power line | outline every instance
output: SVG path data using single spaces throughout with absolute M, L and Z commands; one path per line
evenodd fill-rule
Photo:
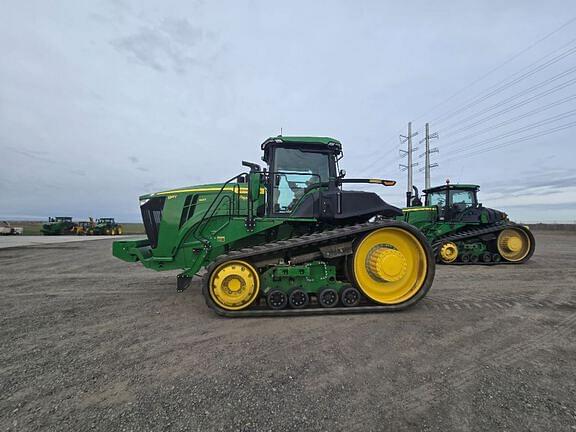
M 455 147 L 459 152 L 464 151 L 471 148 L 500 140 L 516 134 L 524 132 L 545 125 L 576 115 L 576 109 L 570 111 L 556 115 L 532 124 L 524 126 L 497 136 L 493 137 L 480 141 L 468 145 Z
M 506 125 L 513 123 L 517 121 L 531 116 L 547 110 L 565 103 L 570 101 L 576 99 L 576 95 L 572 95 L 552 103 L 525 113 L 497 124 L 491 125 L 485 128 L 460 138 L 460 141 L 480 135 L 494 130 Z M 458 134 L 471 129 L 471 127 L 467 127 L 462 129 L 459 131 L 453 132 L 450 136 Z M 450 147 L 458 142 L 454 142 L 443 145 L 443 147 Z M 478 124 L 483 123 L 483 121 L 475 123 Z
M 488 93 L 474 98 L 464 105 L 457 108 L 448 113 L 434 119 L 433 121 L 437 123 L 443 123 L 448 119 L 453 117 L 484 101 L 510 87 L 556 63 L 573 54 L 576 53 L 576 47 L 572 47 L 564 53 L 529 71 L 523 74 L 509 82 L 506 83 L 497 87 Z M 507 81 L 510 78 L 507 78 L 500 83 Z
M 513 110 L 534 101 L 554 93 L 576 83 L 576 78 L 574 78 L 528 98 L 484 118 L 476 120 L 474 123 L 461 127 L 451 133 L 455 134 L 462 131 L 467 130 L 499 115 Z M 556 80 L 556 78 L 551 78 L 532 87 L 514 95 L 463 119 L 459 123 L 465 122 L 473 119 L 477 119 L 478 116 L 486 113 L 515 100 Z M 444 129 L 440 130 L 444 133 L 450 127 L 458 125 L 456 123 Z
M 452 100 L 463 92 L 484 79 L 522 55 L 523 54 L 549 38 L 571 24 L 576 20 L 575 16 L 563 24 L 545 35 L 510 57 L 501 63 L 467 85 L 454 93 L 444 100 L 434 106 L 427 112 L 417 117 L 415 120 L 418 120 L 434 111 L 439 107 Z
M 448 158 L 445 162 L 448 162 L 453 160 L 466 158 L 474 156 L 478 154 L 485 153 L 494 150 L 509 146 L 514 144 L 526 141 L 553 133 L 572 128 L 576 126 L 576 121 L 562 125 L 524 137 L 521 137 L 516 139 L 499 144 L 494 146 L 476 150 L 457 157 Z

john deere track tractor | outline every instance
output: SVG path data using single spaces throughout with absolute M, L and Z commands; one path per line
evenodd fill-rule
M 123 231 L 122 225 L 117 223 L 114 218 L 98 218 L 92 226 L 88 228 L 87 233 L 89 235 L 122 235 Z
M 72 217 L 50 217 L 48 223 L 42 225 L 41 232 L 45 235 L 67 235 L 72 234 L 76 226 L 76 223 L 72 222 Z
M 535 247 L 534 237 L 528 228 L 510 221 L 504 212 L 484 207 L 477 200 L 478 185 L 464 184 L 450 184 L 448 180 L 445 185 L 431 188 L 423 191 L 425 195 L 425 202 L 423 206 L 416 189 L 414 198 L 408 195 L 409 208 L 403 209 L 403 217 L 397 218 L 417 227 L 425 234 L 432 246 L 435 255 L 438 261 L 447 264 L 496 264 L 500 263 L 515 264 L 525 263 L 532 255 Z
M 402 211 L 386 203 L 375 193 L 343 190 L 344 185 L 354 183 L 370 183 L 389 186 L 396 182 L 377 179 L 345 179 L 345 172 L 337 167 L 342 155 L 342 144 L 333 138 L 281 136 L 265 140 L 261 147 L 266 168 L 250 162 L 241 163 L 250 169 L 222 183 L 186 187 L 140 196 L 140 205 L 147 239 L 114 242 L 113 255 L 128 262 L 138 262 L 154 270 L 184 270 L 177 278 L 177 289 L 184 290 L 201 268 L 206 268 L 201 285 L 207 305 L 219 314 L 227 316 L 255 316 L 400 310 L 413 305 L 425 296 L 433 281 L 435 265 L 431 249 L 421 232 L 407 223 L 393 220 Z

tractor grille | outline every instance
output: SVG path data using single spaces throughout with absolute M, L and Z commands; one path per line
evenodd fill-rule
M 158 238 L 163 209 L 165 201 L 165 197 L 156 197 L 148 200 L 145 204 L 141 205 L 142 218 L 148 239 L 152 248 L 156 248 L 158 243 Z

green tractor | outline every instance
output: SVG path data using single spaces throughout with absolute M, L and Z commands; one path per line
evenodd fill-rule
M 73 234 L 76 226 L 76 223 L 72 221 L 72 217 L 50 217 L 48 223 L 42 225 L 41 232 L 45 235 L 68 235 Z
M 140 196 L 140 206 L 147 239 L 114 241 L 113 256 L 129 262 L 138 262 L 154 271 L 183 269 L 176 279 L 179 292 L 188 287 L 192 278 L 203 268 L 202 292 L 208 306 L 220 315 L 234 317 L 400 310 L 415 304 L 425 296 L 433 282 L 435 267 L 432 251 L 424 235 L 412 225 L 394 219 L 402 211 L 386 203 L 375 193 L 342 189 L 345 183 L 368 183 L 391 186 L 395 181 L 376 179 L 345 179 L 345 170 L 339 170 L 338 163 L 342 157 L 342 143 L 329 137 L 293 137 L 279 136 L 265 140 L 261 147 L 267 168 L 245 161 L 241 163 L 250 169 L 222 183 L 186 187 Z
M 528 227 L 509 221 L 507 214 L 497 210 L 484 207 L 478 202 L 477 195 L 480 186 L 469 184 L 451 184 L 448 180 L 445 185 L 424 189 L 425 201 L 423 206 L 416 188 L 414 197 L 408 194 L 408 208 L 403 208 L 403 216 L 397 218 L 418 227 L 426 236 L 432 246 L 437 261 L 446 264 L 497 264 L 501 263 L 518 264 L 526 262 L 534 254 L 535 240 Z
M 98 218 L 95 223 L 94 223 L 87 229 L 86 234 L 89 235 L 120 235 L 123 233 L 123 229 L 122 225 L 116 222 L 114 218 Z

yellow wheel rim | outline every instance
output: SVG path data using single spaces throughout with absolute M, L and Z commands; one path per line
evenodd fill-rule
M 502 231 L 498 236 L 497 245 L 498 250 L 501 256 L 508 261 L 514 262 L 519 261 L 526 257 L 529 253 L 531 244 L 528 235 L 522 230 L 513 228 L 509 228 Z
M 259 276 L 256 270 L 249 263 L 242 261 L 230 261 L 220 265 L 211 273 L 209 284 L 209 292 L 212 299 L 217 305 L 227 310 L 240 310 L 249 307 L 258 297 L 260 285 Z
M 363 238 L 356 248 L 353 260 L 354 275 L 358 286 L 366 296 L 377 303 L 386 304 L 396 304 L 404 302 L 416 295 L 422 287 L 426 278 L 427 270 L 427 260 L 425 250 L 418 239 L 411 233 L 403 229 L 395 227 L 388 227 L 376 230 Z
M 456 260 L 456 259 L 458 255 L 458 248 L 456 244 L 452 242 L 448 242 L 443 245 L 440 250 L 440 257 L 443 263 L 450 263 Z

